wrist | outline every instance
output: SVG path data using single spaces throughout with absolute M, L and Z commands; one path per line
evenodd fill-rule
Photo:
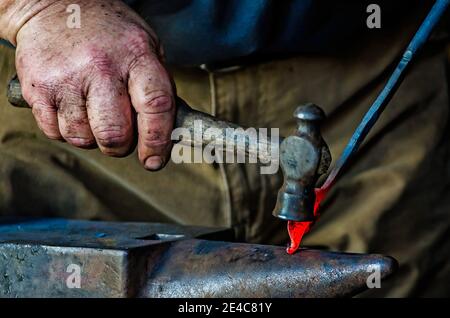
M 16 38 L 17 34 L 22 27 L 24 25 L 32 18 L 40 12 L 54 3 L 58 0 L 0 0 L 0 38 L 7 40 L 11 43 L 16 46 Z

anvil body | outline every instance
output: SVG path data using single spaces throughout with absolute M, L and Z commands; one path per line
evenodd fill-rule
M 0 297 L 333 297 L 352 296 L 367 288 L 367 279 L 375 267 L 379 272 L 382 280 L 395 270 L 396 262 L 392 258 L 379 255 L 353 254 L 304 249 L 293 255 L 287 255 L 284 247 L 229 242 L 234 238 L 231 230 L 148 223 L 131 223 L 80 221 L 57 219 L 0 220 Z

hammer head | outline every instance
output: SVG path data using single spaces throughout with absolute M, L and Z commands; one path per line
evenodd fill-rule
M 294 116 L 297 120 L 297 128 L 294 134 L 284 139 L 280 146 L 280 163 L 284 177 L 284 183 L 278 194 L 277 203 L 273 211 L 273 215 L 284 220 L 301 222 L 314 220 L 315 185 L 320 175 L 326 173 L 331 161 L 331 156 L 327 145 L 323 140 L 320 130 L 320 124 L 325 117 L 323 110 L 314 104 L 310 103 L 298 107 L 294 113 Z

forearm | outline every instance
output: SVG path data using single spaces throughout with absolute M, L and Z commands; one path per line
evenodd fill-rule
M 0 37 L 7 40 L 16 46 L 16 37 L 18 32 L 24 24 L 34 16 L 44 9 L 58 1 L 56 0 L 0 0 Z

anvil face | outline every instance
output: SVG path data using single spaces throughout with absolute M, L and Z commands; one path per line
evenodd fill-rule
M 211 239 L 232 240 L 232 232 L 228 230 L 147 223 L 129 223 L 74 221 L 58 219 L 40 219 L 36 220 L 14 220 L 0 223 L 0 297 L 334 297 L 351 296 L 367 288 L 367 279 L 374 269 L 378 271 L 382 280 L 396 269 L 396 261 L 389 257 L 374 255 L 337 253 L 305 249 L 294 255 L 287 255 L 283 247 L 215 241 Z

